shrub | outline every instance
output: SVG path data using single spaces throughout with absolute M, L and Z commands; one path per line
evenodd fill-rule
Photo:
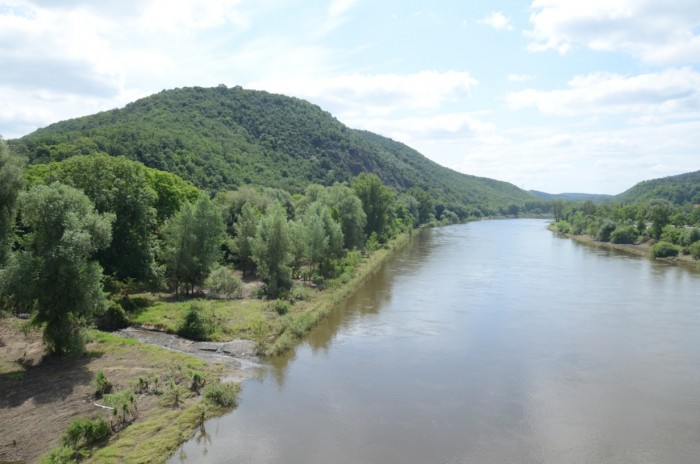
M 680 244 L 681 233 L 683 232 L 682 229 L 672 225 L 667 225 L 663 227 L 660 237 L 660 241 L 668 242 L 674 244 Z
M 683 246 L 687 247 L 696 242 L 700 240 L 700 229 L 695 227 L 693 228 L 688 228 L 683 230 L 680 235 L 680 239 L 679 244 Z
M 302 301 L 308 299 L 310 294 L 310 290 L 306 287 L 302 285 L 295 285 L 291 291 L 291 298 L 298 301 Z
M 192 392 L 199 393 L 201 389 L 205 386 L 205 380 L 203 376 L 200 372 L 196 371 L 192 371 L 190 378 L 190 386 L 189 388 Z
M 690 255 L 695 259 L 700 259 L 700 241 L 696 241 L 690 245 L 689 250 Z
M 110 428 L 108 423 L 101 418 L 93 419 L 82 418 L 72 421 L 62 437 L 62 445 L 77 448 L 93 445 L 106 439 L 110 433 Z
M 218 383 L 208 385 L 205 389 L 204 396 L 206 400 L 218 406 L 230 408 L 237 406 L 237 397 L 239 388 L 236 384 L 216 382 Z
M 129 323 L 128 317 L 124 309 L 121 304 L 115 301 L 111 300 L 108 304 L 106 311 L 96 319 L 96 325 L 99 330 L 108 331 L 115 331 L 127 327 Z
M 122 423 L 126 423 L 128 414 L 135 418 L 138 411 L 134 394 L 130 391 L 125 390 L 117 393 L 104 395 L 104 403 L 108 406 L 112 407 L 113 416 L 117 418 Z M 121 417 L 118 416 L 121 412 Z
M 281 316 L 286 314 L 289 310 L 291 305 L 290 305 L 289 301 L 285 300 L 277 299 L 274 304 L 274 309 L 277 314 Z
M 230 268 L 221 266 L 214 269 L 210 274 L 205 283 L 209 296 L 217 297 L 238 298 L 242 297 L 243 282 Z
M 95 380 L 95 386 L 96 390 L 95 393 L 95 397 L 100 398 L 104 395 L 111 392 L 113 387 L 112 383 L 107 379 L 103 371 L 99 370 L 96 375 Z
M 610 242 L 617 244 L 629 244 L 634 243 L 637 237 L 636 227 L 630 225 L 624 226 L 619 226 L 614 230 L 610 236 Z
M 566 221 L 562 220 L 555 223 L 554 226 L 557 230 L 558 232 L 566 234 L 571 232 L 571 225 Z
M 202 314 L 202 306 L 196 303 L 192 303 L 189 307 L 183 319 L 178 323 L 176 331 L 179 336 L 195 340 L 206 340 L 213 331 L 213 325 L 209 319 Z
M 653 245 L 651 249 L 651 253 L 652 257 L 657 258 L 673 257 L 678 255 L 681 248 L 673 244 L 664 241 L 660 241 Z
M 616 227 L 615 223 L 609 220 L 605 220 L 599 228 L 596 235 L 596 239 L 602 242 L 609 242 L 611 239 L 611 234 L 615 231 Z

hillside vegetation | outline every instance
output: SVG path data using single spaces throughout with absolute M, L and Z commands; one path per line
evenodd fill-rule
M 147 166 L 176 174 L 211 193 L 234 189 L 247 184 L 254 184 L 300 192 L 311 183 L 326 185 L 350 180 L 361 172 L 376 173 L 385 184 L 401 192 L 417 187 L 427 191 L 439 203 L 461 215 L 500 213 L 499 209 L 535 200 L 533 196 L 509 183 L 461 174 L 436 164 L 408 146 L 369 132 L 350 129 L 317 106 L 296 98 L 223 86 L 215 88 L 185 88 L 165 91 L 136 101 L 122 108 L 57 123 L 9 143 L 14 152 L 27 158 L 31 164 L 59 161 L 75 155 L 101 152 L 141 162 Z
M 674 204 L 679 205 L 700 204 L 700 171 L 697 171 L 678 175 L 644 181 L 637 184 L 614 198 L 615 200 L 627 203 L 638 202 L 642 202 L 654 200 L 666 200 Z

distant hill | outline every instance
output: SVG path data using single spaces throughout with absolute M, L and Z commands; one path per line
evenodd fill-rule
M 700 171 L 687 173 L 673 176 L 643 181 L 613 198 L 617 201 L 628 202 L 633 202 L 648 201 L 656 199 L 664 199 L 678 205 L 700 204 Z
M 611 195 L 599 194 L 575 193 L 568 193 L 552 194 L 540 191 L 530 190 L 529 192 L 537 198 L 541 200 L 558 200 L 581 201 L 591 201 L 595 203 L 607 201 L 613 198 Z
M 400 191 L 415 187 L 423 188 L 446 205 L 459 205 L 463 208 L 478 208 L 485 213 L 505 206 L 535 200 L 529 193 L 505 182 L 462 174 L 436 164 L 408 146 L 369 132 L 350 129 L 317 106 L 300 99 L 264 92 L 220 86 L 216 88 L 184 88 L 165 91 L 130 103 L 126 107 L 53 124 L 19 139 L 9 141 L 13 150 L 28 157 L 31 163 L 44 163 L 86 153 L 101 152 L 142 162 L 147 166 L 176 174 L 211 192 L 252 184 L 283 188 L 292 192 L 301 191 L 310 183 L 331 184 L 337 181 L 346 181 L 363 171 L 374 172 L 387 184 Z

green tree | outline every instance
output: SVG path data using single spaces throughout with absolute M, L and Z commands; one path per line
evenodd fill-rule
M 389 212 L 391 205 L 394 200 L 394 192 L 384 185 L 377 175 L 363 172 L 353 179 L 353 188 L 357 196 L 361 201 L 367 220 L 365 228 L 365 233 L 368 237 L 374 232 L 380 240 L 386 240 L 385 234 L 390 224 Z
M 237 219 L 234 227 L 236 235 L 234 239 L 234 247 L 237 253 L 240 268 L 245 276 L 248 271 L 254 269 L 253 252 L 252 245 L 257 232 L 258 220 L 258 216 L 254 208 L 249 202 L 245 202 Z
M 425 224 L 434 219 L 435 206 L 435 202 L 432 196 L 424 190 L 419 188 L 412 188 L 408 193 L 418 201 L 418 224 Z
M 23 186 L 22 168 L 24 164 L 20 158 L 12 155 L 9 150 L 4 140 L 0 136 L 0 267 L 5 263 L 12 239 L 14 230 L 16 211 L 17 198 Z
M 207 197 L 201 197 L 195 205 L 185 202 L 181 208 L 164 226 L 164 247 L 166 271 L 176 294 L 184 284 L 185 293 L 192 294 L 196 287 L 201 287 L 216 262 L 219 256 L 224 233 L 224 226 L 218 206 Z
M 265 285 L 265 292 L 268 297 L 276 298 L 291 288 L 291 270 L 289 266 L 290 258 L 290 243 L 286 210 L 279 203 L 275 203 L 267 209 L 266 215 L 261 218 L 253 245 L 253 259 L 257 265 L 258 271 Z
M 650 207 L 651 208 L 649 213 L 652 224 L 651 233 L 653 238 L 659 239 L 663 231 L 664 226 L 670 223 L 670 208 L 667 202 L 660 202 Z
M 103 154 L 95 154 L 88 156 L 76 156 L 57 163 L 40 166 L 33 166 L 29 168 L 31 179 L 48 184 L 56 181 L 82 190 L 94 204 L 98 212 L 115 214 L 110 246 L 99 252 L 97 256 L 106 273 L 121 279 L 133 278 L 141 282 L 149 280 L 151 276 L 153 260 L 153 236 L 156 226 L 156 210 L 154 206 L 158 198 L 146 174 L 146 168 L 140 163 L 128 160 L 122 157 L 113 157 Z
M 57 354 L 82 351 L 83 343 L 81 329 L 90 317 L 103 311 L 106 306 L 106 300 L 101 287 L 102 269 L 93 258 L 95 252 L 108 246 L 111 236 L 111 223 L 115 217 L 109 214 L 98 214 L 88 197 L 81 191 L 69 186 L 56 183 L 49 186 L 39 185 L 20 195 L 19 202 L 22 224 L 29 231 L 22 240 L 23 248 L 11 254 L 8 264 L 2 275 L 3 293 L 9 296 L 16 309 L 33 312 L 31 323 L 43 327 L 43 336 L 51 352 Z

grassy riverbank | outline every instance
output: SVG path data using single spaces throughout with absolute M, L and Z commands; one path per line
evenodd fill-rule
M 231 371 L 224 365 L 210 364 L 195 357 L 96 330 L 90 331 L 86 354 L 77 358 L 46 358 L 40 332 L 23 330 L 25 321 L 14 318 L 0 319 L 0 391 L 4 392 L 0 404 L 0 463 L 38 462 L 43 454 L 45 462 L 68 463 L 77 461 L 61 458 L 61 438 L 71 423 L 80 418 L 104 418 L 115 430 L 108 438 L 77 449 L 84 455 L 83 462 L 106 463 L 157 463 L 166 461 L 183 442 L 195 435 L 205 419 L 224 413 L 232 408 L 206 399 L 206 387 L 199 390 L 190 388 L 195 373 L 208 385 L 215 385 Z M 291 302 L 282 305 L 286 311 L 279 311 L 279 302 L 248 298 L 233 300 L 175 300 L 170 296 L 143 294 L 132 297 L 134 304 L 130 317 L 134 325 L 173 333 L 191 304 L 196 301 L 215 328 L 208 337 L 213 340 L 244 338 L 255 340 L 261 353 L 271 356 L 287 351 L 336 306 L 349 296 L 391 256 L 411 241 L 406 233 L 367 255 L 355 254 L 338 278 L 322 286 L 300 286 Z M 115 418 L 95 395 L 97 372 L 102 372 L 114 391 L 134 394 L 135 409 L 127 414 L 122 422 Z M 53 449 L 53 460 L 47 460 L 46 453 Z

